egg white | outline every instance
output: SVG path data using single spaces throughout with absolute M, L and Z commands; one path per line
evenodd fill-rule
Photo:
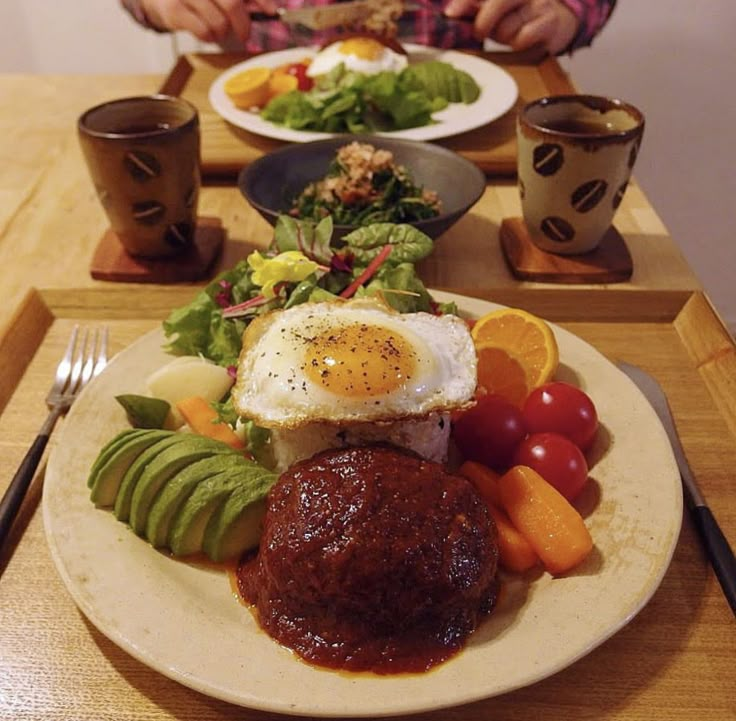
M 402 419 L 421 418 L 432 412 L 445 412 L 471 404 L 477 381 L 477 361 L 472 339 L 464 321 L 452 315 L 437 316 L 427 313 L 399 314 L 375 299 L 357 299 L 348 302 L 305 304 L 286 310 L 276 311 L 255 319 L 246 331 L 232 395 L 237 412 L 268 428 L 297 428 L 313 422 L 343 423 L 388 422 Z M 387 330 L 410 348 L 415 363 L 413 375 L 388 392 L 378 395 L 353 395 L 349 389 L 340 388 L 338 393 L 322 386 L 304 372 L 306 355 L 310 348 L 310 341 L 322 333 L 357 323 L 370 325 Z
M 372 59 L 361 58 L 353 53 L 343 53 L 340 49 L 344 41 L 337 41 L 318 52 L 311 62 L 307 70 L 307 76 L 314 77 L 326 74 L 343 62 L 347 70 L 372 75 L 384 71 L 398 72 L 407 66 L 408 61 L 405 55 L 396 52 L 389 48 L 384 46 L 379 57 Z

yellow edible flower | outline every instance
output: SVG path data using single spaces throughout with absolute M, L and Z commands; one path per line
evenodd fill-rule
M 273 298 L 275 294 L 274 288 L 276 284 L 283 282 L 300 282 L 318 269 L 319 265 L 306 257 L 301 251 L 284 251 L 273 258 L 266 258 L 256 251 L 250 254 L 246 260 L 253 270 L 252 278 L 253 282 L 261 287 L 262 295 L 266 298 Z

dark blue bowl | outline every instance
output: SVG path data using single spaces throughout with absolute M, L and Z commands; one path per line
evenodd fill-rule
M 453 151 L 430 143 L 372 135 L 368 136 L 342 135 L 312 142 L 291 144 L 263 156 L 244 168 L 239 175 L 238 184 L 241 191 L 250 204 L 271 224 L 275 224 L 278 215 L 288 212 L 294 199 L 309 183 L 324 178 L 339 148 L 353 141 L 369 144 L 392 152 L 396 163 L 406 167 L 417 185 L 437 192 L 442 204 L 442 213 L 436 217 L 410 223 L 434 239 L 445 232 L 477 202 L 484 191 L 486 183 L 485 176 L 479 168 Z M 335 225 L 334 237 L 341 238 L 357 226 Z

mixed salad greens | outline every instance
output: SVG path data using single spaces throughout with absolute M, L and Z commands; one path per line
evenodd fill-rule
M 442 207 L 437 193 L 417 185 L 407 167 L 395 163 L 391 151 L 377 149 L 370 144 L 353 142 L 340 148 L 330 163 L 325 177 L 308 185 L 293 201 L 290 214 L 297 218 L 318 221 L 331 214 L 334 223 L 340 225 L 361 226 L 381 222 L 409 223 L 438 216 Z
M 471 75 L 439 59 L 411 65 L 399 72 L 385 71 L 372 75 L 347 70 L 342 63 L 318 78 L 313 89 L 306 91 L 295 90 L 272 99 L 260 113 L 265 120 L 294 129 L 336 133 L 356 133 L 390 131 L 426 126 L 433 122 L 432 114 L 447 107 L 449 103 L 473 103 L 480 96 L 480 88 Z
M 400 312 L 456 312 L 452 304 L 435 304 L 417 274 L 414 264 L 431 253 L 433 242 L 430 237 L 410 225 L 379 223 L 358 228 L 339 241 L 333 240 L 333 220 L 329 215 L 317 224 L 283 215 L 277 220 L 271 245 L 265 253 L 254 252 L 234 267 L 220 274 L 187 305 L 174 310 L 164 322 L 163 328 L 168 340 L 168 351 L 175 355 L 201 355 L 225 367 L 236 366 L 241 347 L 243 330 L 252 318 L 275 308 L 287 308 L 301 303 L 380 294 L 386 302 Z

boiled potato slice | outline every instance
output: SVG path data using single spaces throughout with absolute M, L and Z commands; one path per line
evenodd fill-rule
M 176 408 L 177 402 L 191 396 L 200 396 L 209 401 L 219 401 L 229 390 L 234 382 L 226 369 L 198 356 L 182 356 L 176 358 L 150 375 L 147 380 L 147 391 L 151 396 L 168 401 L 171 405 L 170 417 L 167 426 L 175 429 L 184 425 L 184 419 Z

